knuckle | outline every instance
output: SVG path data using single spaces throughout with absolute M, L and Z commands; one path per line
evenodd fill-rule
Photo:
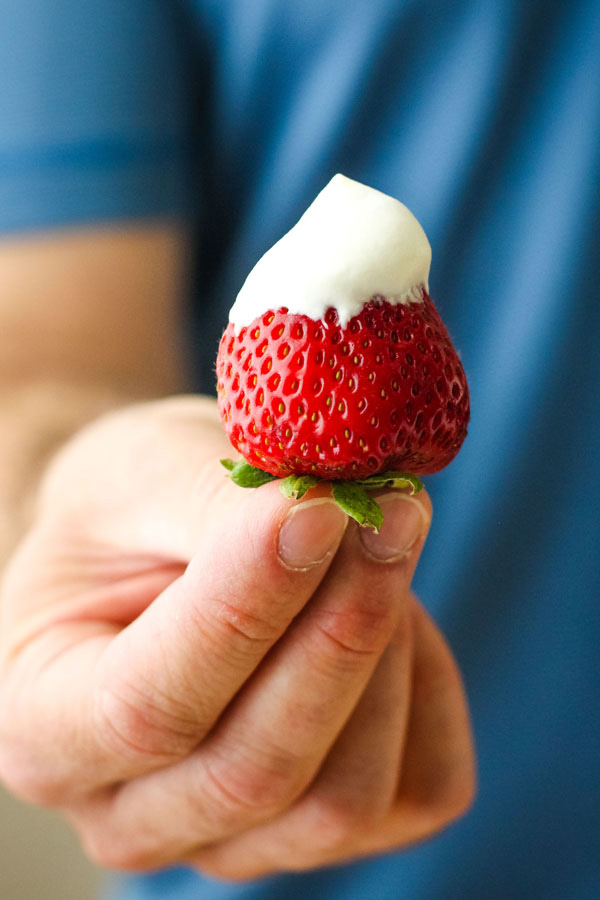
M 231 762 L 227 765 L 207 765 L 206 772 L 212 801 L 211 805 L 221 824 L 238 826 L 241 821 L 252 823 L 263 820 L 279 813 L 291 804 L 301 789 L 297 782 L 289 773 L 280 769 L 244 762 Z
M 366 833 L 371 833 L 380 823 L 382 817 L 377 809 L 369 801 L 365 796 L 356 797 L 338 796 L 334 798 L 314 798 L 313 803 L 313 809 L 310 818 L 316 822 L 315 833 L 319 833 L 319 846 L 322 852 L 329 854 L 351 847 Z
M 172 704 L 168 709 L 168 702 L 158 694 L 123 682 L 117 689 L 104 685 L 98 692 L 95 705 L 96 723 L 98 735 L 107 748 L 119 757 L 133 761 L 144 760 L 157 765 L 178 758 L 189 749 L 190 743 L 196 738 L 194 723 L 184 710 L 179 710 Z
M 230 589 L 218 584 L 213 585 L 212 597 L 205 597 L 199 604 L 196 580 L 190 576 L 193 562 L 184 576 L 188 598 L 183 607 L 179 628 L 182 641 L 185 645 L 194 649 L 201 645 L 209 645 L 212 653 L 230 663 L 263 656 L 281 635 L 288 622 L 285 603 L 278 604 L 268 603 L 264 584 L 244 584 L 244 572 L 236 582 L 237 596 L 232 597 Z M 230 595 L 228 601 L 222 598 L 226 593 Z M 202 578 L 205 584 L 206 577 L 203 571 Z
M 273 617 L 264 616 L 256 611 L 243 608 L 242 604 L 236 602 L 232 603 L 220 601 L 213 611 L 214 620 L 222 630 L 224 630 L 228 639 L 228 645 L 232 642 L 244 649 L 249 645 L 254 652 L 262 647 L 266 650 L 280 635 L 281 628 L 273 621 Z
M 330 654 L 336 662 L 347 662 L 351 669 L 365 657 L 374 657 L 380 654 L 393 635 L 396 617 L 392 608 L 386 604 L 379 605 L 369 602 L 358 601 L 338 610 L 332 609 L 320 611 L 315 623 L 324 645 L 322 649 Z

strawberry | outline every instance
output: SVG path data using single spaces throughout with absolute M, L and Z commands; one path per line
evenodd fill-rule
M 321 321 L 288 312 L 285 307 L 269 310 L 237 333 L 230 323 L 221 340 L 217 361 L 218 403 L 225 430 L 231 442 L 257 474 L 252 477 L 259 481 L 291 477 L 290 496 L 300 496 L 319 478 L 334 482 L 347 501 L 354 482 L 360 489 L 353 500 L 362 500 L 364 487 L 379 487 L 387 483 L 419 489 L 420 483 L 414 476 L 437 472 L 452 461 L 465 439 L 469 417 L 469 395 L 464 370 L 438 313 L 424 287 L 418 300 L 393 304 L 381 296 L 374 296 L 342 328 L 336 310 L 330 306 Z M 365 523 L 378 527 L 367 515 Z

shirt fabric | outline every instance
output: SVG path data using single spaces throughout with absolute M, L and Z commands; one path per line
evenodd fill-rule
M 251 266 L 295 221 L 332 175 L 338 171 L 401 199 L 421 221 L 433 247 L 430 292 L 462 357 L 471 389 L 472 421 L 467 442 L 449 469 L 427 479 L 436 514 L 416 579 L 416 590 L 448 638 L 464 675 L 473 717 L 479 764 L 479 792 L 473 811 L 438 837 L 416 848 L 347 866 L 232 886 L 181 869 L 117 880 L 112 895 L 120 900 L 293 900 L 310 896 L 328 900 L 597 900 L 600 882 L 599 734 L 596 726 L 600 579 L 598 538 L 600 419 L 598 411 L 599 262 L 600 6 L 589 0 L 532 2 L 521 0 L 261 0 L 4 0 L 0 47 L 0 230 L 10 235 L 71 225 L 161 217 L 188 220 L 197 238 L 197 278 L 186 324 L 199 390 L 213 393 L 215 349 L 231 303 Z

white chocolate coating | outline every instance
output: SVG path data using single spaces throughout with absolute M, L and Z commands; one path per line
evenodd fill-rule
M 269 310 L 286 306 L 290 313 L 302 314 L 316 320 L 322 319 L 329 306 L 337 310 L 342 328 L 373 296 L 382 295 L 392 304 L 422 301 L 423 289 L 427 290 L 432 249 L 419 222 L 403 204 L 385 194 L 337 173 L 319 194 L 294 227 L 261 257 L 249 274 L 229 314 L 229 321 L 234 324 L 236 332 Z

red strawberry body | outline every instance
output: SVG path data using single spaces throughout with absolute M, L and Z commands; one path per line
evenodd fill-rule
M 469 418 L 469 395 L 464 371 L 446 329 L 428 294 L 424 292 L 423 301 L 392 305 L 382 297 L 374 297 L 342 329 L 336 311 L 330 307 L 322 321 L 287 312 L 285 308 L 267 311 L 236 335 L 232 323 L 227 327 L 220 344 L 217 365 L 219 410 L 230 441 L 249 464 L 277 476 L 311 474 L 326 479 L 355 479 L 390 470 L 421 474 L 435 473 L 450 463 L 464 442 Z

